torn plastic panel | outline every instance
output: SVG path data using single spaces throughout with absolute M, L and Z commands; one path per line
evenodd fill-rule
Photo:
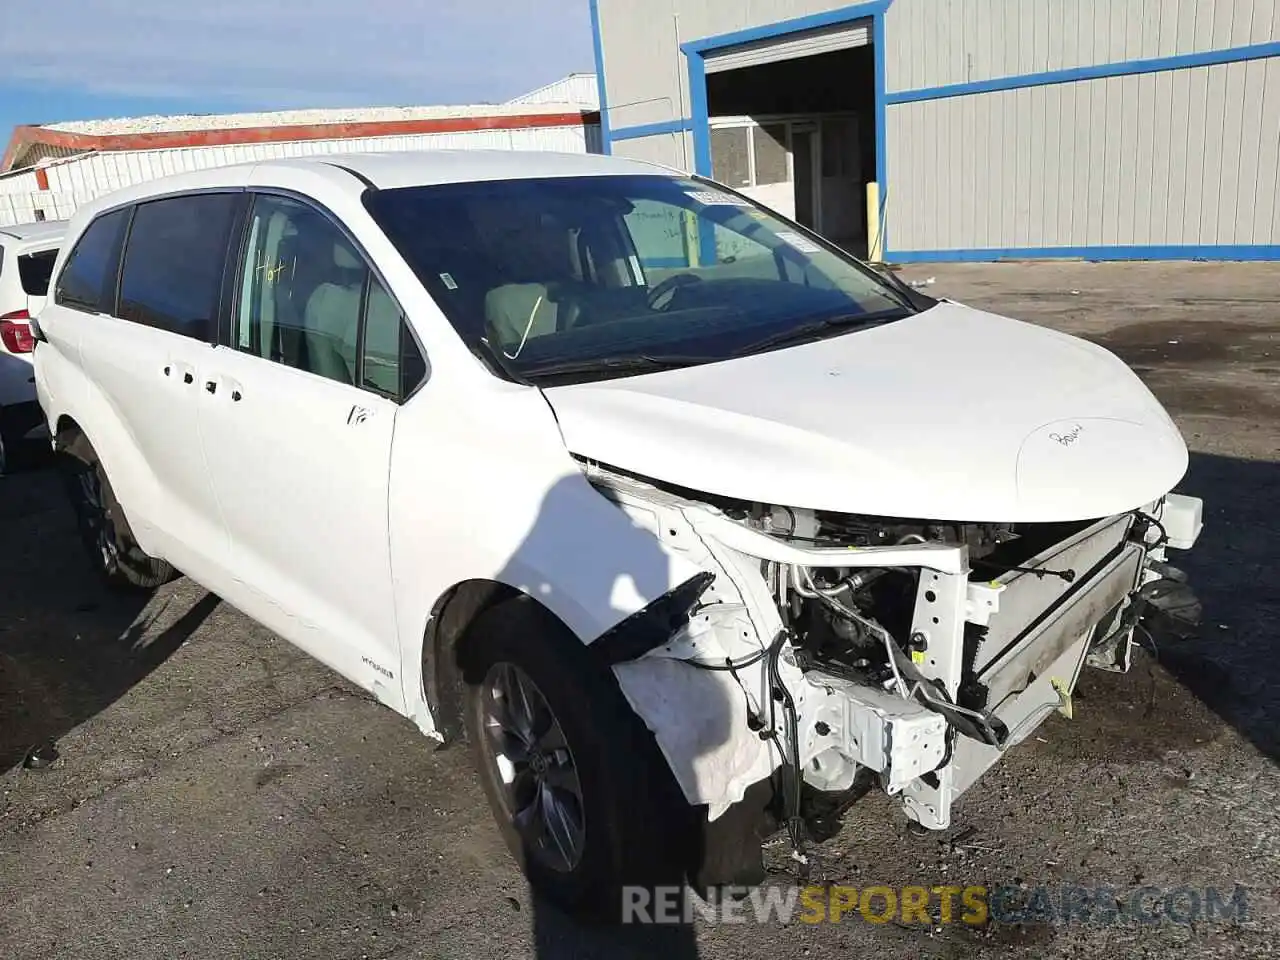
M 704 571 L 699 573 L 618 623 L 592 642 L 590 646 L 604 664 L 611 666 L 636 659 L 667 642 L 688 623 L 693 611 L 716 577 L 714 573 Z

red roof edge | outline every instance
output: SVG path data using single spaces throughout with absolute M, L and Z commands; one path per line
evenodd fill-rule
M 39 139 L 40 127 L 32 125 L 21 125 L 14 128 L 11 138 L 0 163 L 0 173 L 5 173 L 10 171 L 20 151 L 34 141 Z
M 348 139 L 486 130 L 505 130 L 586 125 L 599 122 L 599 112 L 585 112 L 465 117 L 231 128 L 104 135 L 85 134 L 27 125 L 16 128 L 0 167 L 0 172 L 9 172 L 21 149 L 34 143 L 83 151 L 109 151 L 177 148 L 326 139 Z

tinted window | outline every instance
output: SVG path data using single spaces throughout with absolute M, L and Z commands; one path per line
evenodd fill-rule
M 28 296 L 46 296 L 52 271 L 58 254 L 58 250 L 51 250 L 21 256 L 17 259 L 22 288 Z
M 72 251 L 60 274 L 55 299 L 57 304 L 91 312 L 112 313 L 114 305 L 114 291 L 122 232 L 128 218 L 129 208 L 124 208 L 103 215 L 94 221 L 86 230 Z
M 356 384 L 358 335 L 369 271 L 361 255 L 336 225 L 312 207 L 283 197 L 263 196 L 256 198 L 250 220 L 237 313 L 237 341 L 240 349 L 335 381 Z
M 391 397 L 404 398 L 424 379 L 426 371 L 424 359 L 395 302 L 376 278 L 371 278 L 366 306 L 361 385 Z
M 124 319 L 203 340 L 214 340 L 227 242 L 235 212 L 237 194 L 204 194 L 153 201 L 138 206 L 129 234 L 122 269 L 120 293 L 120 316 Z

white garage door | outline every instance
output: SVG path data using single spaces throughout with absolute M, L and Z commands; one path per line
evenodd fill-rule
M 754 66 L 868 45 L 871 41 L 871 20 L 867 19 L 783 35 L 708 52 L 704 55 L 705 69 L 709 73 Z

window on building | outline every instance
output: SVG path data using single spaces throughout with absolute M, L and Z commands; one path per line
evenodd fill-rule
M 91 223 L 77 242 L 60 274 L 54 300 L 56 304 L 89 312 L 110 313 L 114 311 L 114 294 L 121 239 L 130 209 L 124 208 L 104 214 Z
M 755 177 L 755 185 L 764 185 L 785 183 L 790 180 L 788 165 L 787 126 L 780 124 L 758 126 L 753 129 L 753 137 Z
M 710 142 L 713 170 L 713 179 L 734 189 L 752 185 L 750 159 L 751 142 L 749 127 L 721 127 L 710 130 Z
M 209 342 L 216 339 L 218 309 L 228 241 L 238 199 L 235 194 L 199 194 L 158 200 L 138 205 L 128 236 L 121 274 L 120 293 L 120 316 L 126 320 Z

